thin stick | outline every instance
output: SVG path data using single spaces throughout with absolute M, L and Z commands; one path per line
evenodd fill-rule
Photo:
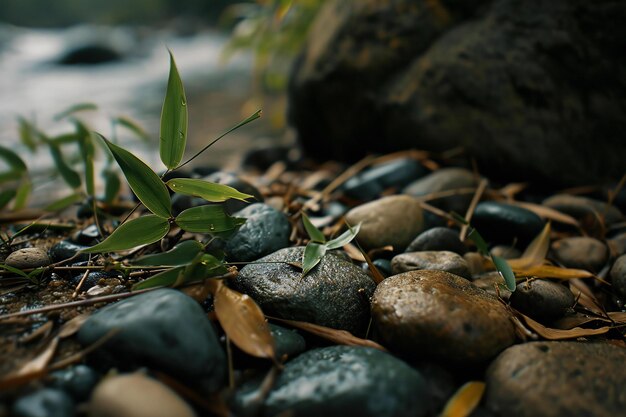
M 477 205 L 481 198 L 483 193 L 486 188 L 488 182 L 486 179 L 482 179 L 479 184 L 469 206 L 465 215 L 466 225 L 465 223 L 462 227 L 459 235 L 459 239 L 463 242 L 466 238 L 470 223 L 474 212 Z

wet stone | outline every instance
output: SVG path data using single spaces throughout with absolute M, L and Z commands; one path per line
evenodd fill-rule
M 70 417 L 74 416 L 74 403 L 70 396 L 61 390 L 50 388 L 44 388 L 22 397 L 15 402 L 12 408 L 12 416 L 17 417 Z
M 392 260 L 392 270 L 394 274 L 417 270 L 432 270 L 445 271 L 471 280 L 471 274 L 468 266 L 464 258 L 456 253 L 447 251 L 423 251 L 421 252 L 409 252 L 397 255 Z
M 289 237 L 291 230 L 290 224 L 286 216 L 281 212 L 263 203 L 255 203 L 234 214 L 235 217 L 242 217 L 247 219 L 245 223 L 228 239 L 224 247 L 224 250 L 229 260 L 245 262 L 255 260 L 285 247 L 289 245 Z
M 104 280 L 119 276 L 114 272 L 98 271 L 94 271 L 89 273 L 83 282 L 81 286 L 81 291 L 86 291 L 99 284 L 100 280 Z M 70 281 L 71 285 L 76 286 L 79 284 L 85 274 L 84 273 L 73 276 Z
M 446 227 L 436 227 L 424 231 L 417 236 L 410 244 L 407 248 L 405 252 L 428 251 L 449 251 L 462 255 L 467 252 L 467 248 L 459 238 L 459 232 Z
M 100 384 L 96 387 L 89 403 L 89 417 L 193 417 L 197 415 L 193 410 L 179 395 L 166 385 L 156 380 L 139 373 L 134 374 L 118 375 L 104 378 Z
M 360 336 L 365 330 L 369 321 L 369 298 L 373 293 L 375 285 L 371 278 L 358 267 L 335 253 L 329 251 L 317 266 L 303 278 L 301 269 L 286 263 L 291 262 L 302 263 L 303 247 L 284 248 L 253 263 L 246 265 L 232 282 L 233 288 L 252 297 L 266 314 L 286 319 L 305 321 L 333 328 L 347 330 Z
M 612 267 L 610 271 L 610 275 L 612 282 L 613 290 L 620 296 L 626 298 L 626 255 L 621 255 L 615 262 Z
M 556 241 L 551 246 L 552 252 L 555 258 L 566 267 L 571 268 L 583 269 L 593 272 L 599 272 L 608 260 L 609 252 L 607 246 L 602 242 L 596 239 L 588 237 L 571 237 Z
M 306 342 L 303 336 L 295 330 L 285 328 L 276 324 L 270 323 L 269 325 L 271 333 L 274 339 L 277 358 L 282 358 L 285 354 L 288 358 L 292 358 L 303 352 L 306 348 Z
M 381 337 L 386 347 L 409 358 L 420 359 L 435 358 L 443 364 L 482 365 L 515 342 L 515 330 L 510 318 L 510 314 L 497 298 L 480 289 L 464 278 L 442 271 L 421 270 L 408 272 L 390 277 L 379 284 L 372 299 L 372 314 L 373 324 Z
M 537 417 L 535 416 L 554 417 L 566 416 L 571 417 L 610 417 L 623 415 L 626 408 L 626 397 L 624 393 L 624 375 L 626 375 L 626 349 L 605 343 L 541 341 L 522 344 L 511 347 L 500 354 L 487 370 L 484 403 L 489 410 L 500 416 Z
M 81 364 L 55 372 L 50 375 L 51 379 L 51 386 L 62 390 L 71 395 L 75 400 L 79 402 L 87 399 L 91 393 L 91 392 L 100 379 L 100 375 L 90 367 Z
M 600 227 L 598 219 L 602 217 L 607 226 L 620 221 L 623 218 L 622 214 L 618 208 L 605 202 L 586 197 L 563 194 L 558 194 L 545 199 L 542 204 L 543 205 L 569 215 L 584 223 L 586 223 L 591 226 Z
M 51 247 L 49 251 L 49 254 L 53 261 L 54 262 L 59 262 L 64 260 L 69 259 L 76 255 L 80 250 L 86 249 L 90 246 L 80 245 L 72 242 L 68 240 L 63 240 Z M 75 262 L 86 262 L 89 258 L 89 254 L 81 254 L 72 260 Z
M 607 240 L 607 244 L 609 247 L 613 256 L 620 256 L 626 254 L 626 233 L 621 233 Z
M 403 187 L 418 178 L 426 174 L 425 168 L 414 159 L 407 158 L 403 158 L 378 165 L 365 170 L 349 179 L 341 188 L 341 189 L 347 196 L 364 201 L 368 201 L 377 198 L 382 194 L 384 190 L 390 187 Z
M 19 249 L 9 254 L 5 260 L 5 264 L 14 268 L 21 269 L 25 269 L 43 267 L 49 265 L 51 262 L 50 258 L 45 250 L 40 248 L 22 248 L 24 249 Z
M 474 173 L 468 170 L 461 168 L 443 168 L 433 172 L 415 181 L 404 188 L 403 193 L 413 196 L 419 197 L 434 193 L 466 188 L 476 187 L 478 183 L 477 179 Z M 472 192 L 465 194 L 439 198 L 428 201 L 429 203 L 446 211 L 454 211 L 458 213 L 464 213 L 471 202 Z
M 80 245 L 91 246 L 97 244 L 97 239 L 101 236 L 96 225 L 92 224 L 81 230 L 80 230 L 72 235 L 72 242 Z
M 426 415 L 429 409 L 427 384 L 420 373 L 392 355 L 370 348 L 342 346 L 333 346 L 306 352 L 287 363 L 265 401 L 264 416 L 275 416 L 287 412 L 294 416 L 314 416 L 337 417 L 350 415 L 366 417 L 418 417 Z
M 92 314 L 78 332 L 78 341 L 83 345 L 90 345 L 99 340 L 115 328 L 119 331 L 104 346 L 92 354 L 95 363 L 111 363 L 118 367 L 129 368 L 145 366 L 170 373 L 185 380 L 191 380 L 209 389 L 216 389 L 221 386 L 225 373 L 225 357 L 212 325 L 202 309 L 193 299 L 178 291 L 170 289 L 159 289 L 109 305 Z
M 517 246 L 524 246 L 531 242 L 543 229 L 544 223 L 542 219 L 531 211 L 523 208 L 503 203 L 491 201 L 486 201 L 477 204 L 472 220 L 472 224 L 479 232 L 488 243 L 494 243 L 511 244 L 516 241 L 518 242 Z
M 504 279 L 497 271 L 491 271 L 478 274 L 473 276 L 472 283 L 479 288 L 480 288 L 492 295 L 500 298 L 506 301 L 509 299 L 512 293 L 506 286 Z
M 535 280 L 519 283 L 509 299 L 512 306 L 521 312 L 539 321 L 548 321 L 555 320 L 565 315 L 568 310 L 573 307 L 575 300 L 574 296 L 568 288 L 561 284 L 546 280 Z
M 346 215 L 346 221 L 353 226 L 362 222 L 361 230 L 357 238 L 358 241 L 366 250 L 391 245 L 395 251 L 401 251 L 409 245 L 414 237 L 422 230 L 423 224 L 422 210 L 418 200 L 409 196 L 400 195 L 384 197 L 358 206 L 350 210 Z
M 388 276 L 392 275 L 392 268 L 391 261 L 387 259 L 380 258 L 372 261 L 372 262 L 376 267 L 383 275 Z

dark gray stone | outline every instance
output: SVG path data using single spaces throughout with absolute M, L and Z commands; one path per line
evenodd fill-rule
M 61 390 L 49 388 L 44 388 L 18 399 L 14 404 L 12 408 L 12 415 L 16 417 L 74 417 L 74 403 L 69 395 Z
M 526 1 L 508 0 L 449 1 L 434 8 L 429 0 L 398 0 L 381 2 L 376 0 L 336 0 L 325 3 L 309 33 L 308 44 L 293 67 L 289 91 L 289 120 L 295 128 L 306 154 L 316 157 L 356 160 L 369 152 L 385 153 L 396 150 L 413 148 L 440 151 L 461 147 L 477 162 L 478 171 L 503 180 L 524 181 L 535 180 L 563 184 L 584 184 L 614 181 L 623 174 L 626 155 L 626 100 L 626 66 L 623 51 L 626 47 L 626 3 L 613 0 L 590 2 L 583 0 Z
M 467 252 L 467 248 L 459 238 L 459 231 L 444 227 L 436 227 L 424 231 L 415 238 L 407 248 L 405 252 L 428 251 L 450 251 L 462 255 Z
M 478 186 L 478 177 L 471 171 L 461 168 L 442 168 L 410 184 L 404 188 L 403 193 L 414 196 L 420 197 L 437 193 L 467 188 L 472 188 Z M 429 199 L 428 203 L 440 208 L 445 211 L 454 211 L 461 214 L 466 211 L 471 201 L 473 193 L 465 193 L 463 194 L 437 198 Z
M 499 416 L 534 417 L 538 416 L 549 417 L 611 417 L 624 415 L 626 408 L 626 397 L 623 385 L 626 372 L 626 349 L 606 343 L 566 342 L 543 341 L 522 344 L 511 347 L 500 354 L 489 367 L 486 376 L 486 389 L 483 401 L 486 407 Z
M 423 251 L 421 252 L 409 252 L 397 255 L 392 260 L 392 270 L 394 274 L 417 270 L 432 270 L 445 271 L 471 280 L 471 274 L 468 266 L 464 258 L 456 253 L 447 251 Z
M 481 366 L 515 342 L 515 330 L 508 310 L 497 298 L 480 289 L 464 278 L 442 271 L 420 270 L 407 272 L 387 278 L 379 284 L 372 299 L 372 322 L 386 347 L 411 359 L 435 359 L 446 365 Z
M 86 400 L 90 395 L 93 389 L 100 379 L 100 374 L 90 367 L 80 364 L 75 366 L 58 371 L 51 374 L 51 385 L 54 387 L 62 390 L 69 394 L 78 402 Z
M 618 208 L 605 202 L 586 197 L 563 194 L 558 194 L 545 199 L 541 204 L 569 215 L 575 218 L 588 227 L 592 229 L 603 227 L 601 224 L 610 225 L 618 222 L 623 218 L 622 214 Z
M 73 234 L 71 241 L 74 243 L 81 245 L 90 246 L 96 244 L 97 240 L 100 236 L 99 230 L 95 224 L 92 224 L 81 230 Z
M 14 268 L 23 269 L 35 268 L 47 266 L 52 262 L 45 249 L 33 247 L 31 248 L 25 248 L 16 250 L 8 255 L 5 260 L 5 264 Z
M 288 329 L 270 322 L 269 327 L 275 342 L 276 356 L 281 359 L 286 354 L 288 358 L 292 358 L 303 352 L 306 348 L 306 342 L 303 336 L 299 334 L 296 330 Z
M 89 273 L 83 282 L 81 286 L 81 291 L 85 291 L 97 285 L 101 279 L 106 279 L 120 276 L 114 272 L 98 271 L 94 271 Z M 78 285 L 83 278 L 83 274 L 79 274 L 71 278 L 70 283 L 74 286 Z
M 361 172 L 354 176 L 344 183 L 341 189 L 346 195 L 364 201 L 368 201 L 380 197 L 384 190 L 391 187 L 399 189 L 418 178 L 426 174 L 425 168 L 414 159 L 407 158 L 403 158 L 384 163 Z
M 421 374 L 403 362 L 388 354 L 371 348 L 342 346 L 334 346 L 309 351 L 288 362 L 266 399 L 264 415 L 269 417 L 288 412 L 294 417 L 311 416 L 341 417 L 349 415 L 368 417 L 418 417 L 426 415 L 429 409 L 427 384 Z
M 193 380 L 211 389 L 219 388 L 224 379 L 226 368 L 226 360 L 211 323 L 202 309 L 193 299 L 178 291 L 170 289 L 159 289 L 130 298 L 102 308 L 92 315 L 83 325 L 78 334 L 78 341 L 84 345 L 91 345 L 115 329 L 119 331 L 105 345 L 95 352 L 95 357 L 101 357 L 121 367 L 130 367 L 145 366 L 171 373 L 184 379 Z
M 494 243 L 511 244 L 515 241 L 523 247 L 531 241 L 542 231 L 544 224 L 543 220 L 539 216 L 527 209 L 503 203 L 492 201 L 485 201 L 477 205 L 472 218 L 472 224 L 476 229 L 488 243 Z
M 621 233 L 607 240 L 607 245 L 611 251 L 611 255 L 614 257 L 620 256 L 626 254 L 626 231 L 625 233 Z
M 618 295 L 622 297 L 626 297 L 626 255 L 622 255 L 615 261 L 610 271 L 610 275 L 612 282 L 612 288 Z
M 555 320 L 565 315 L 567 311 L 573 307 L 575 300 L 574 296 L 568 288 L 563 285 L 549 281 L 536 279 L 531 281 L 519 283 L 509 299 L 512 306 L 521 312 L 539 321 L 546 321 Z
M 392 275 L 392 268 L 391 261 L 387 259 L 379 258 L 372 261 L 372 262 L 376 267 L 383 275 L 388 276 Z
M 596 239 L 588 237 L 571 237 L 562 239 L 552 243 L 551 248 L 554 257 L 566 267 L 582 269 L 597 273 L 601 270 L 607 261 L 609 256 L 609 251 L 606 245 L 602 242 Z
M 286 216 L 277 210 L 263 203 L 255 203 L 234 214 L 235 217 L 241 217 L 247 219 L 245 223 L 231 236 L 227 239 L 224 250 L 229 260 L 245 262 L 255 260 L 285 247 L 289 245 L 289 237 L 291 230 L 290 224 Z
M 59 262 L 64 260 L 69 259 L 76 255 L 78 251 L 89 248 L 88 246 L 80 245 L 72 242 L 68 240 L 64 240 L 50 247 L 49 254 L 53 261 L 54 262 Z M 83 262 L 89 259 L 89 254 L 81 254 L 75 258 L 74 257 L 74 262 Z
M 371 278 L 359 268 L 342 257 L 331 252 L 326 254 L 319 264 L 303 278 L 301 270 L 285 262 L 302 262 L 303 247 L 284 248 L 253 263 L 246 265 L 232 282 L 233 288 L 252 297 L 266 314 L 281 318 L 305 321 L 333 328 L 347 330 L 360 336 L 365 330 L 369 321 L 369 298 L 373 293 L 375 285 Z

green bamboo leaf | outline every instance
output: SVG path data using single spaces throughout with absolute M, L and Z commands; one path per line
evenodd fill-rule
M 123 224 L 119 227 L 106 239 L 100 243 L 87 249 L 82 250 L 83 253 L 98 253 L 118 251 L 130 249 L 139 246 L 153 243 L 161 239 L 169 232 L 170 228 L 168 219 L 160 217 L 156 215 L 147 215 L 129 221 Z
M 37 139 L 38 137 L 36 128 L 28 121 L 22 117 L 18 117 L 19 129 L 19 134 L 21 142 L 32 152 L 36 150 L 37 145 L 38 141 Z
M 105 182 L 105 186 L 104 201 L 108 203 L 112 203 L 117 196 L 120 190 L 121 186 L 121 182 L 117 173 L 113 171 L 109 170 L 105 170 L 102 174 Z
M 174 268 L 158 273 L 151 277 L 132 286 L 131 290 L 135 291 L 149 288 L 165 286 L 171 286 L 179 280 L 179 278 L 183 276 L 186 266 L 181 266 Z
M 92 103 L 79 103 L 71 106 L 65 110 L 55 115 L 54 118 L 56 121 L 60 120 L 77 112 L 84 111 L 90 111 L 97 110 L 97 106 Z
M 473 241 L 477 248 L 479 252 L 480 253 L 485 256 L 489 256 L 489 251 L 488 246 L 486 242 L 482 236 L 480 235 L 476 229 L 472 228 L 467 237 Z
M 341 248 L 349 243 L 356 237 L 359 232 L 361 227 L 361 222 L 354 227 L 351 227 L 346 231 L 342 234 L 336 238 L 331 240 L 327 244 L 327 248 L 330 250 Z
M 133 265 L 146 266 L 172 266 L 185 265 L 193 261 L 197 255 L 203 251 L 204 249 L 203 245 L 197 241 L 193 240 L 188 240 L 178 244 L 170 250 L 166 252 L 144 256 L 132 262 Z
M 206 233 L 216 233 L 231 230 L 245 223 L 245 219 L 232 217 L 227 214 L 221 205 L 203 205 L 185 210 L 176 217 L 175 221 L 178 226 L 182 229 L 189 232 Z
M 169 194 L 165 185 L 153 170 L 138 158 L 126 150 L 110 142 L 101 136 L 117 162 L 126 178 L 130 187 L 141 202 L 153 213 L 162 218 L 169 218 L 171 215 L 171 203 Z
M 94 165 L 95 150 L 90 131 L 83 123 L 78 120 L 73 120 L 76 128 L 76 134 L 79 139 L 78 142 L 80 151 L 83 161 L 85 176 L 86 190 L 88 196 L 95 196 L 95 190 Z
M 309 242 L 305 248 L 303 255 L 302 266 L 302 277 L 306 276 L 321 260 L 325 254 L 327 250 L 327 246 L 326 245 L 313 242 Z
M 218 184 L 198 179 L 180 178 L 176 178 L 168 181 L 166 184 L 172 191 L 182 194 L 199 197 L 211 202 L 222 202 L 232 198 L 233 199 L 244 201 L 249 198 L 254 198 L 254 196 L 240 192 L 234 188 L 222 184 Z
M 59 145 L 52 142 L 48 142 L 49 149 L 54 162 L 61 176 L 68 185 L 73 188 L 79 188 L 81 185 L 81 179 L 78 173 L 69 166 L 63 157 Z
M 14 200 L 13 209 L 18 210 L 26 207 L 27 202 L 30 195 L 32 191 L 32 184 L 28 176 L 25 173 L 18 188 L 17 189 L 17 193 Z
M 491 256 L 492 260 L 497 270 L 501 274 L 505 281 L 507 288 L 512 292 L 514 292 L 516 288 L 515 276 L 509 264 L 505 259 L 498 256 Z
M 5 208 L 8 204 L 17 194 L 17 190 L 15 189 L 10 189 L 0 192 L 0 210 Z
M 160 156 L 163 163 L 169 170 L 177 167 L 182 159 L 186 147 L 188 119 L 187 104 L 183 84 L 177 69 L 173 55 L 170 50 L 170 69 L 165 98 L 162 108 L 160 130 Z
M 227 269 L 223 262 L 210 254 L 201 254 L 194 259 L 191 264 L 188 265 L 184 272 L 183 276 L 178 278 L 177 282 L 175 282 L 175 286 L 188 282 L 196 281 L 223 274 L 227 272 Z
M 20 157 L 20 156 L 10 149 L 0 145 L 0 159 L 4 160 L 7 164 L 13 171 L 22 172 L 28 171 L 26 165 Z
M 7 182 L 12 182 L 16 181 L 17 177 L 18 179 L 22 173 L 19 171 L 14 170 L 10 170 L 2 173 L 0 173 L 0 184 Z
M 82 193 L 77 192 L 61 198 L 44 207 L 44 211 L 55 212 L 63 210 L 73 204 L 81 201 L 83 197 Z
M 112 122 L 117 125 L 119 125 L 127 129 L 132 132 L 142 140 L 149 140 L 149 136 L 147 132 L 138 124 L 132 120 L 126 117 L 122 116 L 117 117 L 112 119 Z
M 326 239 L 323 233 L 313 225 L 307 215 L 303 211 L 301 214 L 303 223 L 306 231 L 309 236 L 311 241 L 321 243 L 326 243 Z
M 58 146 L 77 143 L 80 139 L 76 132 L 71 132 L 73 133 L 68 133 L 56 136 L 52 138 L 45 138 L 45 142 L 49 144 L 52 143 Z

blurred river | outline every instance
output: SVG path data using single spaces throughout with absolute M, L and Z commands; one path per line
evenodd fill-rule
M 152 141 L 148 144 L 120 135 L 120 140 L 158 170 L 158 139 L 159 119 L 169 71 L 168 48 L 172 50 L 185 86 L 189 107 L 189 153 L 243 118 L 242 106 L 251 96 L 251 57 L 239 55 L 225 64 L 220 61 L 220 54 L 227 39 L 226 35 L 213 31 L 201 31 L 192 35 L 178 36 L 172 32 L 121 28 L 110 28 L 83 26 L 58 30 L 37 30 L 0 26 L 0 143 L 11 147 L 37 167 L 49 165 L 48 151 L 43 148 L 33 156 L 18 141 L 17 116 L 36 121 L 38 127 L 51 134 L 67 133 L 72 127 L 53 120 L 54 115 L 68 107 L 78 103 L 89 102 L 97 105 L 99 110 L 79 114 L 91 127 L 107 136 L 111 134 L 109 116 L 125 115 L 140 123 L 151 135 Z M 58 65 L 58 61 L 68 50 L 76 46 L 103 39 L 122 53 L 122 60 L 95 65 Z M 249 146 L 253 132 L 259 132 L 260 125 L 254 123 L 216 145 L 215 150 L 204 157 L 203 163 L 223 166 L 233 154 Z M 257 109 L 248 108 L 245 112 L 250 113 Z

